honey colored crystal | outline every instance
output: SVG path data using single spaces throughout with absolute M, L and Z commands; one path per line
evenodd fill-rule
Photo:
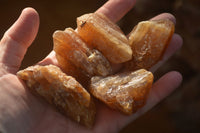
M 96 109 L 95 111 L 95 105 L 90 95 L 74 78 L 63 73 L 58 67 L 51 65 L 46 66 L 42 66 L 36 65 L 37 66 L 32 66 L 27 68 L 27 69 L 20 71 L 17 73 L 18 77 L 24 80 L 33 93 L 38 95 L 45 99 L 47 102 L 53 105 L 61 112 L 65 115 L 69 117 L 77 122 L 82 124 L 88 127 L 92 127 L 94 121 Z
M 126 62 L 127 67 L 133 70 L 142 68 L 147 69 L 151 68 L 154 65 L 162 58 L 165 51 L 169 44 L 171 39 L 174 32 L 174 25 L 172 21 L 165 19 L 167 20 L 160 20 L 144 21 L 140 22 L 132 31 L 129 36 L 129 42 L 131 47 L 133 51 L 133 59 L 127 63 Z
M 127 37 L 123 34 L 119 27 L 108 19 L 104 15 L 95 13 L 89 13 L 91 14 L 86 14 L 82 16 L 77 18 L 77 30 L 78 34 L 82 37 L 91 48 L 94 48 L 100 51 L 110 62 L 115 63 L 120 63 L 125 62 L 131 59 L 132 57 L 132 51 L 129 45 Z
M 106 76 L 110 74 L 111 74 L 112 70 L 110 64 L 104 56 L 97 50 L 93 49 L 89 49 L 85 43 L 80 37 L 73 29 L 69 28 L 68 28 L 64 30 L 66 31 L 57 31 L 53 34 L 54 46 L 54 51 L 56 52 L 56 56 L 59 63 L 63 67 L 65 71 L 70 71 L 67 69 L 69 69 L 66 63 L 64 61 L 69 62 L 79 70 L 74 70 L 76 71 L 80 71 L 89 77 L 96 75 L 102 76 Z
M 153 82 L 153 74 L 150 72 L 143 69 L 141 69 L 134 72 L 127 72 L 106 77 L 101 77 L 97 76 L 92 78 L 91 80 L 90 91 L 94 96 L 102 101 L 110 107 L 114 109 L 118 110 L 126 114 L 131 114 L 135 112 L 145 104 L 148 95 Z

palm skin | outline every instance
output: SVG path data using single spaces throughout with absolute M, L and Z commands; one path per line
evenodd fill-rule
M 79 125 L 65 117 L 59 113 L 47 103 L 31 94 L 21 80 L 17 78 L 16 73 L 19 69 L 21 62 L 26 51 L 36 36 L 39 25 L 39 18 L 37 12 L 31 8 L 26 8 L 22 13 L 18 20 L 15 23 L 4 35 L 0 43 L 0 51 L 1 49 L 0 58 L 0 131 L 4 132 L 19 133 L 27 132 L 40 133 L 58 133 L 82 132 L 84 133 L 97 132 L 101 133 L 102 132 L 107 133 L 117 132 L 129 123 L 150 109 L 179 86 L 183 77 L 177 72 L 170 72 L 166 74 L 154 83 L 148 99 L 146 105 L 136 113 L 130 116 L 123 115 L 116 111 L 110 109 L 101 103 L 97 103 L 97 112 L 96 121 L 92 129 L 87 129 L 84 127 Z M 133 7 L 135 0 L 110 0 L 95 12 L 100 12 L 104 14 L 114 22 L 118 21 L 121 18 Z M 182 41 L 179 35 L 174 34 L 171 42 L 160 64 L 154 67 L 158 67 L 177 50 L 182 46 Z M 38 64 L 51 64 L 58 65 L 53 51 L 42 61 Z M 175 22 L 175 18 L 169 14 L 162 14 L 152 19 L 168 18 Z

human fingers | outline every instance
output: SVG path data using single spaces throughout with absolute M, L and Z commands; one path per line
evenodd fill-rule
M 164 13 L 160 14 L 150 19 L 150 20 L 154 20 L 167 19 L 171 20 L 175 25 L 176 23 L 176 19 L 172 14 L 168 13 Z
M 27 49 L 31 44 L 35 38 L 38 30 L 39 24 L 39 16 L 37 12 L 32 8 L 27 8 L 23 10 L 20 16 L 17 20 L 5 33 L 1 41 L 0 42 L 0 51 L 1 49 L 0 58 L 1 70 L 5 71 L 5 73 L 16 73 L 18 70 L 21 64 L 23 58 L 25 54 Z
M 136 1 L 137 0 L 110 0 L 108 1 L 101 7 L 95 12 L 97 13 L 101 13 L 108 17 L 111 21 L 116 22 L 120 20 L 130 9 L 131 11 L 131 8 L 135 5 Z

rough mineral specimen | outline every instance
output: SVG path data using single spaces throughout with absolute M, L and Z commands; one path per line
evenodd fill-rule
M 107 18 L 104 15 L 95 13 L 89 13 L 91 14 L 86 14 L 82 16 L 77 18 L 77 30 L 78 34 L 82 37 L 91 48 L 94 48 L 98 50 L 103 53 L 103 54 L 110 62 L 115 63 L 120 63 L 125 62 L 131 59 L 132 57 L 132 51 L 129 45 L 127 38 L 122 32 L 118 26 L 112 22 Z
M 96 76 L 91 79 L 90 90 L 90 91 L 95 97 L 99 99 L 105 103 L 110 107 L 114 109 L 120 110 L 122 112 L 126 114 L 130 114 L 136 111 L 145 104 L 148 94 L 153 82 L 153 74 L 150 72 L 143 69 L 141 69 L 134 72 L 127 72 L 110 76 L 103 78 L 105 77 Z
M 83 73 L 89 77 L 96 75 L 102 76 L 106 76 L 110 74 L 111 74 L 112 70 L 110 64 L 104 56 L 97 50 L 93 49 L 89 49 L 85 43 L 80 37 L 73 29 L 69 28 L 68 28 L 64 30 L 66 31 L 57 31 L 53 34 L 54 46 L 54 50 L 56 53 L 58 62 L 63 66 L 65 71 L 70 71 L 67 69 L 69 69 L 67 65 L 62 65 L 67 61 L 72 63 L 76 68 L 81 69 Z M 63 60 L 61 59 L 59 58 L 63 58 Z
M 90 95 L 74 78 L 63 73 L 58 67 L 51 65 L 46 66 L 42 66 L 36 65 L 37 66 L 32 66 L 17 73 L 18 77 L 24 80 L 33 93 L 38 95 L 45 99 L 47 102 L 53 105 L 61 112 L 65 115 L 69 116 L 72 119 L 88 127 L 92 127 L 94 121 L 96 109 L 95 111 L 95 105 Z
M 150 68 L 158 62 L 162 57 L 169 43 L 174 32 L 174 24 L 170 20 L 164 19 L 166 20 L 160 20 L 144 21 L 139 23 L 132 31 L 129 35 L 129 42 L 131 47 L 133 51 L 133 57 L 132 61 L 129 61 L 126 65 L 129 69 L 134 70 L 143 68 L 144 69 L 148 69 Z

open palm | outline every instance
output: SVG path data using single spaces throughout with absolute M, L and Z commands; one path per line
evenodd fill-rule
M 59 113 L 48 104 L 42 100 L 37 98 L 31 94 L 21 80 L 17 78 L 16 73 L 19 69 L 22 60 L 27 49 L 31 44 L 37 33 L 39 25 L 39 18 L 37 12 L 31 8 L 25 8 L 20 17 L 4 35 L 0 43 L 0 113 L 0 132 L 4 132 L 21 133 L 25 132 L 42 133 L 48 132 L 49 133 L 82 132 L 105 132 L 118 132 L 123 127 L 150 109 L 165 97 L 171 93 L 181 83 L 182 77 L 178 72 L 170 72 L 166 74 L 154 83 L 148 99 L 146 105 L 136 113 L 130 116 L 126 116 L 108 108 L 103 103 L 97 103 L 97 113 L 95 125 L 92 129 L 88 129 L 73 122 Z M 114 22 L 116 22 L 120 19 L 133 7 L 135 0 L 110 0 L 103 6 L 96 11 L 104 14 Z M 163 59 L 159 65 L 155 66 L 156 69 L 182 45 L 182 41 L 179 35 L 174 34 L 170 44 L 165 54 Z M 53 51 L 39 64 L 51 64 L 58 65 Z M 169 14 L 162 14 L 152 19 L 157 19 L 166 18 L 171 19 L 175 24 L 175 18 Z

